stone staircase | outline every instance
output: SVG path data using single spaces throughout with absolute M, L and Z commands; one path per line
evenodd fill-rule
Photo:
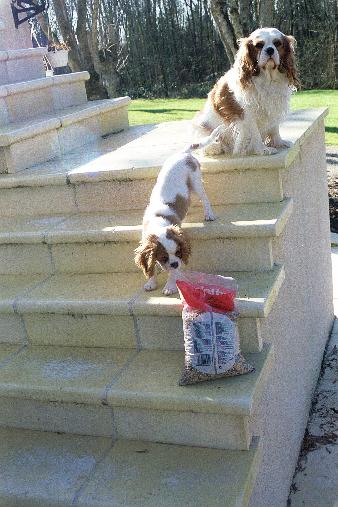
M 138 127 L 108 136 L 127 127 L 127 98 L 87 103 L 84 88 L 87 72 L 43 79 L 39 72 L 40 50 L 21 50 L 32 60 L 30 81 L 16 83 L 10 78 L 0 86 L 1 116 L 0 143 L 1 151 L 0 216 L 0 506 L 142 506 L 281 507 L 285 505 L 324 346 L 333 320 L 323 134 L 324 111 L 304 111 L 293 114 L 283 127 L 283 136 L 295 143 L 292 148 L 269 157 L 201 159 L 207 193 L 216 210 L 217 221 L 204 224 L 201 206 L 195 201 L 184 226 L 192 237 L 193 251 L 190 268 L 233 275 L 238 281 L 239 332 L 244 353 L 257 370 L 252 374 L 186 387 L 177 384 L 184 361 L 180 302 L 176 296 L 166 297 L 159 291 L 144 293 L 143 278 L 133 265 L 133 251 L 140 237 L 142 214 L 163 159 L 185 146 L 190 138 L 188 121 Z M 0 60 L 10 77 L 10 54 Z
M 130 99 L 126 97 L 88 102 L 85 89 L 85 81 L 89 79 L 87 71 L 50 77 L 46 77 L 42 59 L 47 52 L 47 48 L 29 48 L 30 42 L 29 31 L 25 25 L 16 30 L 14 29 L 9 3 L 2 4 L 0 10 L 0 45 L 0 173 L 15 173 L 39 163 L 48 161 L 94 141 L 105 135 L 125 129 L 128 125 L 127 105 Z

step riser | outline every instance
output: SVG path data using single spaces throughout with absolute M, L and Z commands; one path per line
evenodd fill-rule
M 102 136 L 128 128 L 128 118 L 126 108 L 120 108 L 124 111 L 116 110 L 108 114 L 106 113 L 97 115 L 66 126 L 51 130 L 46 133 L 40 134 L 34 137 L 16 142 L 8 146 L 0 148 L 0 172 L 5 173 L 14 173 L 28 168 L 36 164 L 45 162 L 51 160 L 82 146 L 94 142 Z M 48 204 L 48 197 L 41 211 L 32 209 L 27 214 L 52 213 L 56 212 L 64 213 L 63 208 L 68 209 L 67 204 L 61 201 L 57 207 L 52 209 Z M 17 214 L 26 214 L 25 207 L 25 204 L 31 207 L 33 203 L 17 203 L 17 206 L 11 211 L 6 211 L 6 204 L 2 203 L 0 213 L 9 216 L 14 216 Z M 38 187 L 40 190 L 38 199 L 44 200 L 46 196 L 54 193 L 54 187 Z M 69 190 L 66 186 L 61 190 L 56 186 L 56 192 L 60 193 L 64 192 L 68 202 Z M 73 196 L 72 210 L 75 211 L 76 207 Z M 36 193 L 36 187 L 31 192 Z M 7 191 L 2 188 L 1 193 Z M 15 203 L 16 197 L 12 197 Z M 31 189 L 28 187 L 28 194 Z M 37 203 L 38 207 L 42 203 Z
M 220 414 L 214 414 L 152 410 L 148 410 L 114 407 L 114 419 L 118 438 L 133 440 L 143 439 L 147 441 L 214 448 L 227 449 L 248 450 L 252 435 L 248 431 L 247 418 Z
M 88 213 L 92 212 L 119 211 L 133 209 L 145 210 L 155 180 L 136 180 L 134 181 L 122 181 L 63 185 L 30 186 L 15 188 L 0 188 L 0 214 L 4 216 L 26 216 L 62 214 L 68 214 L 82 212 Z M 232 194 L 226 187 L 221 200 L 218 192 L 216 197 L 207 183 L 206 187 L 209 198 L 216 205 L 215 197 L 219 204 L 236 204 L 235 194 L 239 203 L 272 202 L 282 200 L 282 191 L 279 184 L 279 175 L 277 171 L 263 171 L 266 175 L 266 183 L 270 185 L 277 184 L 273 192 L 266 193 L 264 185 L 257 188 L 249 173 L 244 192 L 241 188 L 242 181 L 237 172 L 232 172 Z M 26 144 L 19 151 L 19 157 L 15 155 L 13 161 L 10 155 L 12 150 L 8 149 L 9 161 L 6 166 L 4 160 L 6 156 L 4 148 L 0 148 L 0 172 L 17 172 L 33 164 L 38 155 L 38 151 L 41 144 L 46 143 L 46 139 L 41 143 L 39 135 L 34 145 L 35 151 L 31 153 L 32 140 L 27 140 Z M 110 117 L 102 119 L 102 132 L 124 130 L 127 126 L 127 110 L 119 112 L 118 116 L 114 118 L 114 114 L 110 112 Z M 59 147 L 54 138 L 51 134 L 49 157 L 45 154 L 46 160 L 57 157 L 59 153 Z M 208 175 L 208 180 L 212 179 L 218 175 Z M 111 124 L 106 125 L 109 119 Z M 45 134 L 49 140 L 49 134 Z
M 44 77 L 45 73 L 42 56 L 35 56 L 26 56 L 25 58 L 15 59 L 11 59 L 3 61 L 0 61 L 0 85 L 9 84 L 25 81 L 37 79 Z
M 279 170 L 253 170 L 251 171 L 235 171 L 213 174 L 207 173 L 203 174 L 204 185 L 210 202 L 215 205 L 250 203 L 269 202 L 275 202 L 283 199 L 283 193 L 281 185 Z M 79 212 L 98 212 L 102 211 L 138 209 L 143 210 L 147 206 L 150 194 L 155 183 L 154 179 L 141 180 L 107 181 L 96 183 L 84 183 L 76 185 L 76 195 Z M 70 182 L 72 182 L 72 176 L 70 176 Z
M 28 341 L 35 345 L 130 348 L 139 348 L 153 350 L 183 350 L 182 316 L 172 317 L 144 316 L 71 314 L 70 315 L 45 313 L 37 314 L 24 314 L 20 315 L 16 314 L 0 314 L 0 343 L 24 343 Z M 260 325 L 260 319 L 239 317 L 238 324 L 242 352 L 257 352 L 261 350 L 262 344 Z
M 60 85 L 56 84 L 36 90 L 32 90 L 21 93 L 17 93 L 8 95 L 0 100 L 0 114 L 3 119 L 7 112 L 7 123 L 13 123 L 36 117 L 43 114 L 49 114 L 68 107 L 84 104 L 87 102 L 87 98 L 84 81 L 78 81 Z
M 0 244 L 0 274 L 74 273 L 136 272 L 139 270 L 133 261 L 134 250 L 139 243 L 107 243 L 77 243 L 48 245 L 44 244 Z M 255 270 L 259 271 L 270 270 L 273 265 L 271 242 L 268 238 L 258 239 L 234 239 L 230 240 L 222 239 L 212 239 L 208 241 L 192 240 L 192 254 L 189 260 L 188 268 L 194 270 L 215 272 L 228 271 L 246 271 Z
M 27 216 L 36 216 L 48 214 L 53 210 L 56 214 L 69 214 L 77 212 L 74 195 L 74 188 L 66 185 L 61 186 L 27 187 L 3 189 L 0 190 L 0 215 L 13 217 L 22 215 Z M 0 164 L 3 161 L 1 150 L 0 151 Z M 4 168 L 0 165 L 0 169 Z M 5 167 L 6 171 L 8 166 Z
M 114 430 L 112 412 L 111 408 L 103 406 L 93 406 L 89 405 L 39 401 L 30 399 L 18 398 L 0 398 L 1 409 L 0 414 L 0 426 L 7 427 L 64 433 L 71 433 L 83 435 L 102 436 L 112 437 Z
M 51 131 L 41 134 L 35 137 L 19 141 L 5 147 L 0 147 L 0 173 L 15 173 L 36 164 L 44 162 L 60 156 L 61 154 L 57 130 L 51 130 Z M 20 209 L 20 203 L 18 203 L 18 209 Z
M 167 411 L 156 410 L 152 411 L 119 407 L 111 408 L 103 406 L 97 406 L 41 401 L 28 399 L 10 398 L 0 398 L 1 407 L 0 420 L 0 426 L 27 429 L 97 436 L 112 436 L 116 438 L 130 440 L 139 440 L 224 449 L 245 450 L 249 449 L 251 438 L 246 417 L 214 414 Z

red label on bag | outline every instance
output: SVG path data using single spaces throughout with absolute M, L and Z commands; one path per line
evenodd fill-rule
M 229 312 L 234 310 L 234 301 L 236 294 L 235 290 L 230 290 L 220 286 L 205 284 L 191 284 L 182 280 L 177 280 L 176 284 L 186 304 L 196 309 L 203 311 Z

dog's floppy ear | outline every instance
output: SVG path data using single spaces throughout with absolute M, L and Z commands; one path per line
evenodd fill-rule
M 151 278 L 154 274 L 155 270 L 156 258 L 156 253 L 158 245 L 158 237 L 153 234 L 147 237 L 145 241 L 141 241 L 139 247 L 135 249 L 135 256 L 134 258 L 136 266 L 139 267 L 147 278 Z
M 242 38 L 237 41 L 239 44 L 239 50 L 237 54 L 235 63 L 239 73 L 239 80 L 242 87 L 245 88 L 251 83 L 252 77 L 259 74 L 260 70 L 258 66 L 257 54 L 252 42 L 249 38 Z
M 279 71 L 286 73 L 288 80 L 290 85 L 300 89 L 300 82 L 297 73 L 295 61 L 295 54 L 296 40 L 293 36 L 289 35 L 283 37 L 281 59 L 279 67 Z
M 186 233 L 177 225 L 174 225 L 167 228 L 167 234 L 168 239 L 174 240 L 177 244 L 180 251 L 179 257 L 181 258 L 183 263 L 187 264 L 189 257 L 191 253 L 191 245 L 190 240 Z

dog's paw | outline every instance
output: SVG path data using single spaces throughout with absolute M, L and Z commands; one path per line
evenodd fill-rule
M 151 291 L 156 289 L 157 288 L 157 284 L 155 280 L 148 280 L 144 285 L 144 290 L 147 291 Z
M 168 296 L 173 294 L 179 291 L 178 290 L 176 286 L 177 285 L 169 284 L 167 283 L 163 289 L 162 292 L 163 294 Z
M 288 148 L 292 147 L 293 143 L 289 141 L 281 139 L 280 137 L 277 138 L 267 139 L 267 146 L 274 148 Z
M 293 143 L 289 141 L 283 140 L 282 139 L 276 143 L 274 143 L 271 145 L 269 146 L 272 146 L 276 148 L 288 148 L 292 147 Z
M 275 147 L 265 146 L 260 154 L 265 155 L 272 155 L 277 153 L 277 149 Z
M 214 212 L 210 212 L 206 214 L 205 215 L 205 221 L 212 221 L 216 220 L 216 216 L 212 213 Z
M 213 156 L 221 154 L 223 151 L 222 144 L 219 142 L 213 142 L 213 143 L 203 149 L 203 154 L 206 156 Z

